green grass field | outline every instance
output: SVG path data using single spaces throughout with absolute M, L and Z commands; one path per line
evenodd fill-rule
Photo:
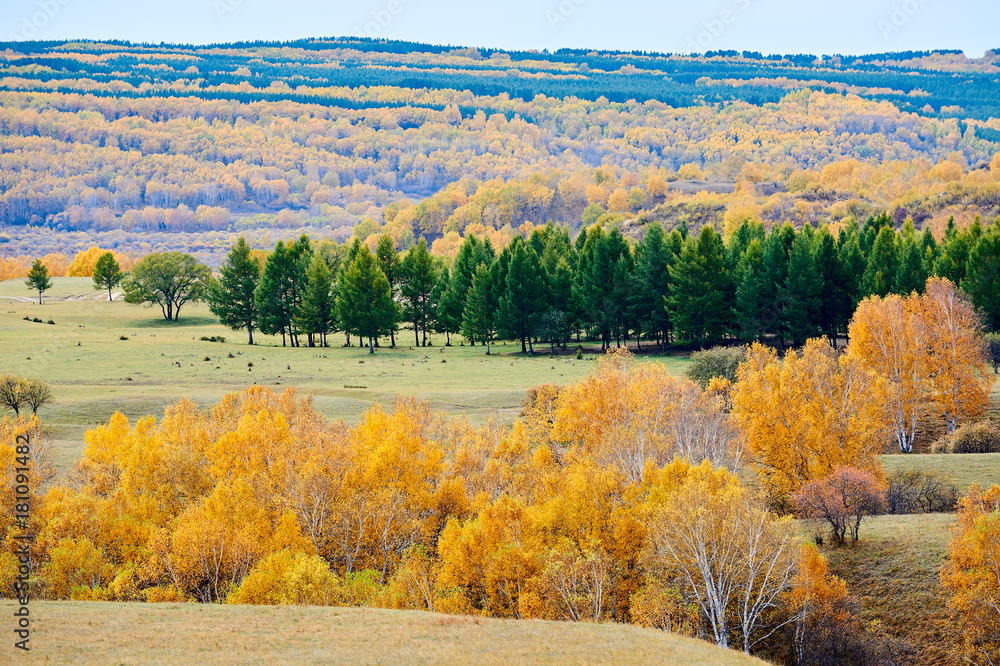
M 41 377 L 52 384 L 56 400 L 39 414 L 51 428 L 58 470 L 66 471 L 82 452 L 84 431 L 105 422 L 117 409 L 133 420 L 149 413 L 159 417 L 167 405 L 184 396 L 205 407 L 228 393 L 259 383 L 280 391 L 290 385 L 313 397 L 317 410 L 328 417 L 354 421 L 374 402 L 390 404 L 397 395 L 412 395 L 428 400 L 433 411 L 465 415 L 477 423 L 492 413 L 509 422 L 518 413 L 525 390 L 543 383 L 569 384 L 596 368 L 599 347 L 585 346 L 585 360 L 576 360 L 575 353 L 551 357 L 545 344 L 532 359 L 521 355 L 519 345 L 498 343 L 489 357 L 481 346 L 444 346 L 444 336 L 434 336 L 433 347 L 413 348 L 412 330 L 399 331 L 396 349 L 382 348 L 372 357 L 366 348 L 343 348 L 344 335 L 335 334 L 329 348 L 282 347 L 280 338 L 260 336 L 256 347 L 247 346 L 245 335 L 222 327 L 204 304 L 185 305 L 178 322 L 165 322 L 159 309 L 108 301 L 106 293 L 95 292 L 90 278 L 57 278 L 40 306 L 20 279 L 0 283 L 0 370 Z M 684 372 L 687 356 L 654 357 L 676 375 Z M 201 342 L 202 337 L 225 336 L 226 343 Z M 24 321 L 24 317 L 55 321 L 55 325 Z
M 30 653 L 13 655 L 12 641 L 5 641 L 0 651 L 11 663 L 192 664 L 295 664 L 310 663 L 392 664 L 457 663 L 494 664 L 619 664 L 680 663 L 696 665 L 765 664 L 738 652 L 724 651 L 707 642 L 627 625 L 490 619 L 419 612 L 356 608 L 231 606 L 207 604 L 154 604 L 67 602 L 37 602 L 30 606 L 34 623 Z M 1 602 L 0 615 L 11 618 L 12 604 Z
M 956 486 L 963 494 L 974 481 L 984 487 L 988 487 L 994 484 L 1000 484 L 1000 453 L 996 454 L 912 454 L 906 455 L 898 454 L 881 456 L 882 463 L 888 475 L 901 471 L 914 470 L 937 473 L 944 482 Z

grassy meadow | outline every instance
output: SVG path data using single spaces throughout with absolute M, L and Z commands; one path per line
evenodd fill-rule
M 70 602 L 36 602 L 30 608 L 36 623 L 31 638 L 31 653 L 17 655 L 16 663 L 213 664 L 301 664 L 326 663 L 379 664 L 465 663 L 486 664 L 622 664 L 679 663 L 698 665 L 761 664 L 765 662 L 697 640 L 628 625 L 508 620 L 362 608 Z M 0 602 L 0 615 L 9 616 L 13 608 L 9 602 Z M 11 657 L 11 641 L 5 641 L 0 654 Z
M 370 356 L 367 347 L 343 347 L 344 334 L 333 334 L 328 348 L 282 347 L 280 337 L 254 335 L 259 344 L 249 347 L 245 333 L 232 331 L 219 324 L 205 304 L 188 304 L 182 309 L 179 322 L 165 322 L 159 309 L 107 300 L 106 292 L 95 291 L 89 278 L 55 278 L 41 305 L 20 279 L 0 283 L 0 369 L 46 380 L 53 388 L 56 402 L 41 409 L 40 416 L 51 428 L 59 471 L 68 470 L 82 452 L 84 431 L 107 420 L 117 409 L 133 420 L 147 414 L 159 417 L 166 406 L 184 396 L 205 407 L 228 393 L 258 383 L 279 391 L 290 385 L 302 393 L 312 395 L 316 409 L 327 417 L 355 421 L 374 402 L 389 404 L 400 394 L 428 400 L 433 411 L 466 415 L 476 423 L 494 414 L 509 422 L 518 414 L 525 389 L 544 383 L 568 384 L 583 377 L 594 368 L 601 349 L 585 344 L 585 360 L 576 360 L 574 351 L 551 357 L 548 344 L 539 346 L 534 357 L 525 357 L 516 343 L 497 343 L 489 357 L 482 346 L 445 346 L 445 336 L 433 336 L 433 347 L 415 348 L 411 329 L 398 332 L 396 349 L 383 347 Z M 674 374 L 683 373 L 687 357 L 657 357 Z M 225 336 L 225 344 L 202 341 L 200 337 Z M 54 325 L 23 320 L 24 316 L 55 321 Z

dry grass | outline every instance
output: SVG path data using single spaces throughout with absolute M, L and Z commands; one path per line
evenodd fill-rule
M 824 547 L 823 552 L 828 558 L 833 572 L 847 581 L 849 592 L 861 602 L 861 617 L 867 622 L 880 621 L 888 633 L 906 643 L 908 654 L 904 663 L 926 665 L 959 664 L 959 658 L 952 650 L 961 643 L 961 628 L 951 617 L 946 607 L 947 597 L 940 584 L 939 573 L 946 556 L 951 529 L 956 523 L 954 514 L 883 516 L 868 520 L 862 525 L 859 545 L 839 548 Z
M 561 664 L 764 664 L 737 652 L 726 652 L 706 642 L 625 625 L 502 620 L 376 609 L 66 602 L 38 602 L 30 607 L 37 623 L 31 638 L 32 652 L 16 656 L 17 663 L 179 664 L 394 663 Z M 0 604 L 0 615 L 10 618 L 10 604 Z M 5 641 L 0 653 L 11 655 L 11 641 Z

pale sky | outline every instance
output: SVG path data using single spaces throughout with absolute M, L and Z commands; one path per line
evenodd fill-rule
M 652 51 L 682 53 L 727 49 L 760 51 L 766 53 L 856 54 L 906 50 L 961 49 L 970 57 L 980 57 L 987 49 L 1000 48 L 1000 2 L 989 0 L 699 0 L 653 2 L 641 0 L 360 0 L 349 2 L 322 2 L 318 0 L 79 0 L 1 0 L 0 5 L 0 40 L 29 39 L 122 39 L 138 42 L 210 43 L 243 40 L 284 40 L 324 36 L 371 36 L 441 44 L 512 49 L 556 49 L 562 47 Z

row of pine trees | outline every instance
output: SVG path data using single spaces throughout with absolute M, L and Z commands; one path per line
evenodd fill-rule
M 997 330 L 1000 320 L 1000 220 L 986 228 L 979 222 L 959 231 L 951 221 L 941 242 L 927 228 L 919 234 L 909 221 L 897 232 L 889 215 L 885 214 L 842 226 L 835 237 L 828 227 L 776 225 L 768 233 L 760 223 L 744 223 L 726 240 L 709 226 L 690 236 L 684 224 L 667 234 L 656 221 L 648 226 L 642 242 L 631 242 L 616 229 L 590 228 L 572 239 L 566 227 L 540 226 L 527 238 L 517 237 L 499 252 L 487 241 L 468 235 L 451 265 L 431 255 L 424 239 L 401 255 L 388 235 L 380 237 L 374 253 L 360 241 L 341 245 L 324 242 L 315 248 L 306 235 L 290 243 L 279 242 L 263 263 L 242 238 L 234 245 L 210 291 L 210 307 L 225 325 L 248 332 L 251 345 L 254 332 L 282 336 L 283 345 L 327 346 L 329 334 L 339 331 L 374 350 L 382 339 L 394 346 L 402 323 L 411 325 L 416 346 L 427 345 L 429 332 L 451 336 L 460 333 L 468 343 L 490 345 L 494 339 L 517 340 L 526 353 L 539 341 L 564 347 L 572 339 L 600 340 L 603 349 L 631 341 L 654 341 L 662 349 L 675 342 L 703 347 L 725 340 L 771 340 L 780 346 L 799 345 L 816 335 L 842 336 L 857 304 L 869 295 L 920 292 L 929 276 L 945 277 L 961 287 L 985 314 L 987 328 Z

